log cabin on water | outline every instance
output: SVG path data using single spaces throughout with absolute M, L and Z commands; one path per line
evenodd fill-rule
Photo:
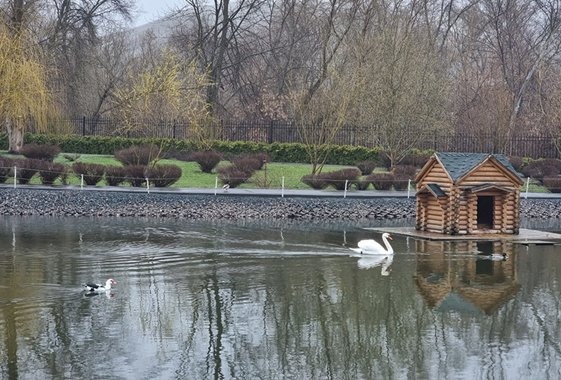
M 433 154 L 429 160 L 416 177 L 417 202 L 416 209 L 416 230 L 448 234 L 518 234 L 520 223 L 520 187 L 524 182 L 503 154 L 437 152 Z

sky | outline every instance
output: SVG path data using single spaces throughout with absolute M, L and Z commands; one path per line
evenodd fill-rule
M 184 4 L 186 0 L 135 0 L 138 7 L 142 12 L 137 17 L 134 23 L 136 26 L 145 24 L 158 18 L 163 16 L 168 9 Z

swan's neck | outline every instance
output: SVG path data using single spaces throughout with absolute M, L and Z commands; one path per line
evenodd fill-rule
M 393 249 L 388 240 L 385 236 L 383 239 L 383 240 L 386 247 L 387 251 L 388 254 L 392 254 L 394 253 Z

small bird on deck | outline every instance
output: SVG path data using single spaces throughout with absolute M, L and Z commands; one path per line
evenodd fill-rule
M 229 184 L 225 184 L 223 187 L 223 191 L 226 192 L 227 192 L 230 187 L 230 186 Z

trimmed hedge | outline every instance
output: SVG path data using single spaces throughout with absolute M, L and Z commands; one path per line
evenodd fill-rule
M 206 146 L 199 142 L 188 140 L 158 139 L 127 138 L 117 137 L 95 136 L 61 135 L 47 135 L 26 133 L 24 139 L 25 144 L 33 143 L 51 145 L 58 145 L 64 153 L 113 155 L 116 150 L 126 149 L 132 146 L 138 146 L 150 144 L 157 144 L 166 151 L 183 152 L 192 152 L 204 150 Z M 276 143 L 270 144 L 250 142 L 237 142 L 211 141 L 210 148 L 224 155 L 236 156 L 259 153 L 266 153 L 269 158 L 269 162 L 310 163 L 304 144 L 294 143 Z M 331 150 L 326 164 L 355 166 L 358 162 L 369 161 L 380 162 L 379 158 L 380 148 L 369 149 L 365 147 L 343 146 L 332 145 L 323 148 Z M 0 133 L 0 150 L 8 150 L 8 138 L 6 133 Z

